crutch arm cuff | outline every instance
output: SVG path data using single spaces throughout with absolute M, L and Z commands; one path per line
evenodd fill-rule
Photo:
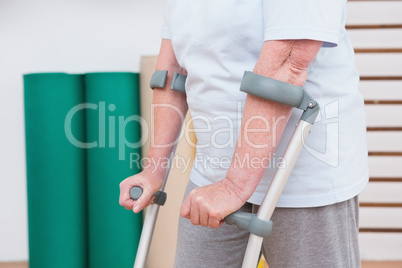
M 177 91 L 184 93 L 186 93 L 185 86 L 187 76 L 178 73 L 174 73 L 171 84 L 171 89 Z
M 150 80 L 150 86 L 152 89 L 159 88 L 164 88 L 166 83 L 168 72 L 167 70 L 159 70 L 154 72 Z M 185 93 L 185 84 L 187 76 L 178 73 L 174 73 L 170 87 L 173 90 Z
M 254 73 L 249 71 L 245 71 L 240 88 L 241 91 L 266 99 L 300 109 L 304 111 L 302 119 L 310 123 L 314 123 L 319 111 L 319 105 L 308 93 L 304 88 L 288 83 Z
M 157 88 L 164 88 L 165 86 L 167 76 L 168 72 L 167 70 L 159 70 L 154 72 L 150 80 L 150 86 L 152 89 Z
M 241 84 L 240 89 L 242 91 L 259 97 L 290 106 L 294 107 L 298 107 L 302 104 L 304 92 L 303 88 L 298 86 L 287 83 L 254 73 L 249 71 L 245 71 Z

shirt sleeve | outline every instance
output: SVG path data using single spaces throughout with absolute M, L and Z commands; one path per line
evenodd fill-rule
M 345 10 L 346 0 L 263 0 L 264 24 L 264 40 L 308 39 L 310 39 L 324 42 L 323 46 L 332 47 L 337 46 L 340 38 L 340 31 L 344 28 L 345 18 Z
M 169 0 L 165 0 L 164 3 L 164 10 L 163 14 L 164 16 L 163 22 L 162 31 L 161 35 L 163 39 L 171 39 L 170 35 L 169 26 L 168 28 L 169 22 L 169 18 L 170 2 Z

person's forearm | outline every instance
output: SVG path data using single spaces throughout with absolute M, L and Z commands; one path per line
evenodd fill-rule
M 292 111 L 292 107 L 272 102 L 249 94 L 246 99 L 243 115 L 240 135 L 236 147 L 231 165 L 223 182 L 229 188 L 245 203 L 252 194 L 262 177 L 268 162 L 273 154 Z M 283 41 L 267 41 L 265 42 L 258 60 L 254 69 L 255 73 L 299 86 L 303 86 L 307 78 L 307 70 L 310 63 L 314 59 L 320 48 L 322 43 L 317 41 L 307 40 L 287 40 Z
M 153 89 L 153 99 L 151 133 L 151 145 L 146 158 L 150 161 L 148 164 L 152 165 L 152 172 L 165 173 L 165 165 L 161 164 L 168 159 L 180 130 L 180 127 L 188 109 L 185 94 L 169 89 L 174 72 L 186 74 L 184 70 L 178 65 L 170 40 L 163 39 L 155 70 L 167 70 L 168 74 L 164 89 Z

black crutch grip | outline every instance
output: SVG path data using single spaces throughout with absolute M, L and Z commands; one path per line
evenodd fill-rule
M 165 203 L 167 198 L 167 194 L 165 192 L 159 191 L 154 194 L 155 199 L 154 199 L 153 203 L 163 206 Z M 138 200 L 142 194 L 143 193 L 143 189 L 142 188 L 138 186 L 135 186 L 131 188 L 129 194 L 130 192 L 130 197 L 134 200 Z

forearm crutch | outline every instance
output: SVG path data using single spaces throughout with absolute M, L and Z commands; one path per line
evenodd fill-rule
M 146 210 L 143 226 L 135 260 L 134 268 L 144 268 L 148 254 L 154 230 L 157 217 L 159 210 L 159 206 L 163 206 L 166 200 L 167 196 L 165 192 L 163 192 L 167 181 L 178 141 L 179 141 L 180 131 L 176 140 L 172 151 L 170 155 L 162 187 L 158 192 L 154 194 L 154 201 Z M 157 71 L 152 75 L 150 82 L 150 86 L 152 89 L 159 88 L 164 88 L 166 83 L 167 71 L 163 70 Z M 185 82 L 186 76 L 176 73 L 175 72 L 171 85 L 171 89 L 185 93 Z M 133 200 L 137 200 L 142 194 L 142 188 L 135 186 L 130 189 L 130 196 Z
M 261 205 L 256 215 L 244 213 L 243 218 L 245 219 L 240 227 L 238 224 L 238 220 L 234 220 L 234 224 L 243 229 L 249 229 L 250 235 L 242 267 L 244 268 L 257 267 L 261 248 L 264 237 L 269 235 L 272 225 L 271 217 L 281 194 L 296 162 L 304 143 L 319 112 L 319 104 L 301 87 L 259 75 L 246 71 L 243 77 L 240 90 L 247 93 L 266 99 L 293 107 L 303 110 L 302 115 L 287 146 L 283 157 L 286 162 L 285 168 L 278 168 L 273 178 Z M 226 223 L 232 224 L 232 214 L 225 218 Z M 257 229 L 257 233 L 254 229 Z
M 233 224 L 242 229 L 246 229 L 250 232 L 250 236 L 242 266 L 244 268 L 256 267 L 258 262 L 263 238 L 269 235 L 273 224 L 270 219 L 289 176 L 293 168 L 307 136 L 319 112 L 319 105 L 303 88 L 246 71 L 242 81 L 240 90 L 253 95 L 276 102 L 301 109 L 304 111 L 291 138 L 283 156 L 286 162 L 286 168 L 277 170 L 257 214 L 247 213 L 238 211 L 231 214 L 224 219 L 227 224 Z M 163 186 L 159 192 L 155 194 L 155 203 L 148 207 L 138 249 L 134 268 L 144 268 L 159 208 L 157 196 L 165 196 L 161 199 L 166 201 L 166 195 L 163 191 L 169 173 L 171 160 L 170 158 Z M 157 71 L 151 79 L 151 87 L 164 87 L 167 71 Z M 171 88 L 185 93 L 184 85 L 186 77 L 176 73 L 174 76 Z M 133 187 L 130 192 L 131 197 L 135 200 L 141 195 L 142 191 L 139 187 Z M 174 148 L 170 157 L 174 157 Z

